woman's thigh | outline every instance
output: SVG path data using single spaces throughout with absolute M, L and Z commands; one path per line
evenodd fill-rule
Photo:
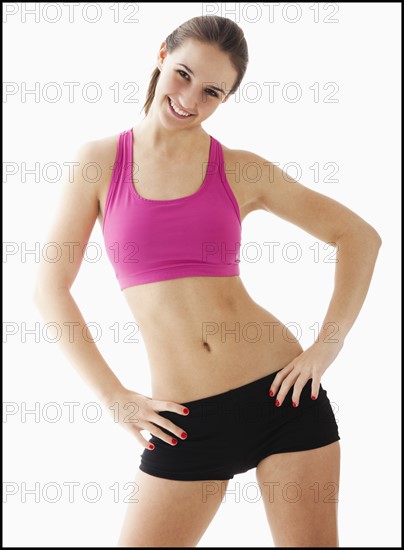
M 330 444 L 317 448 L 303 451 L 273 454 L 261 460 L 256 469 L 256 477 L 261 489 L 267 517 L 275 546 L 304 547 L 338 547 L 338 500 L 340 473 L 340 442 L 336 441 Z
M 128 504 L 121 532 L 119 537 L 118 546 L 125 547 L 195 547 L 209 525 L 220 506 L 223 497 L 229 480 L 196 481 L 179 481 L 157 477 L 138 470 L 135 479 L 137 491 L 134 497 L 137 501 Z

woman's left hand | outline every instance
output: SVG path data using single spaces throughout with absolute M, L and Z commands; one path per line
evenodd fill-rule
M 320 388 L 321 377 L 337 356 L 344 344 L 340 342 L 324 342 L 316 342 L 296 357 L 280 371 L 276 375 L 269 389 L 269 393 L 270 397 L 276 397 L 276 405 L 281 406 L 291 387 L 294 385 L 292 397 L 292 402 L 293 406 L 298 406 L 301 392 L 309 379 L 312 379 L 311 392 L 312 399 L 317 399 Z

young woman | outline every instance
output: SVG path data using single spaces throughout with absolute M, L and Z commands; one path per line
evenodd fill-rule
M 91 385 L 105 406 L 118 404 L 121 422 L 144 448 L 136 476 L 138 503 L 129 504 L 118 546 L 196 546 L 219 507 L 230 478 L 255 467 L 274 541 L 277 546 L 338 546 L 337 501 L 340 467 L 340 437 L 329 399 L 320 378 L 337 357 L 366 297 L 381 241 L 375 229 L 345 206 L 294 181 L 268 160 L 248 151 L 228 149 L 203 129 L 202 124 L 238 89 L 248 64 L 248 50 L 242 30 L 233 21 L 216 16 L 193 18 L 174 30 L 161 45 L 145 103 L 145 117 L 137 125 L 107 139 L 91 142 L 81 148 L 78 160 L 82 166 L 92 161 L 102 166 L 102 177 L 97 184 L 87 184 L 80 176 L 67 185 L 58 220 L 50 235 L 51 242 L 75 241 L 86 247 L 97 217 L 102 228 L 106 249 L 120 286 L 143 335 L 150 361 L 152 398 L 123 386 L 92 342 L 83 339 L 79 330 L 73 346 L 66 331 L 61 345 L 85 381 Z M 239 265 L 242 221 L 251 211 L 268 210 L 327 243 L 335 243 L 337 254 L 334 291 L 317 341 L 305 350 L 279 319 L 251 299 L 240 278 Z M 41 266 L 35 300 L 44 317 L 63 324 L 66 320 L 84 325 L 84 319 L 70 292 L 81 263 L 82 255 Z M 292 504 L 275 491 L 270 499 L 271 481 L 282 486 L 293 481 L 301 488 L 301 498 Z M 252 344 L 242 329 L 250 323 L 260 327 L 263 336 Z M 260 168 L 261 177 L 246 181 L 242 167 L 252 162 Z M 322 497 L 330 494 L 329 487 L 334 487 L 334 499 L 314 498 L 312 487 L 317 482 Z M 135 411 L 125 423 L 130 403 Z M 151 433 L 149 441 L 141 432 Z

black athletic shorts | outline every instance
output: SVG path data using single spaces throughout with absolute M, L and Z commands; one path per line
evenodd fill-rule
M 188 436 L 184 441 L 177 437 L 178 444 L 173 446 L 152 435 L 149 441 L 155 445 L 154 450 L 143 449 L 139 469 L 153 476 L 175 480 L 226 480 L 256 467 L 262 459 L 272 454 L 313 449 L 327 445 L 340 439 L 336 419 L 326 391 L 321 384 L 317 400 L 311 400 L 311 389 L 312 379 L 308 380 L 301 393 L 298 407 L 292 407 L 293 385 L 279 408 L 275 405 L 276 397 L 269 397 L 269 388 L 278 371 L 242 386 L 219 394 L 187 402 L 182 404 L 190 410 L 189 415 L 185 416 L 168 411 L 158 413 L 187 432 Z M 161 428 L 167 434 L 174 435 L 165 429 Z

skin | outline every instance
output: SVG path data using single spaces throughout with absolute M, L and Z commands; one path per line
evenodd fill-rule
M 292 400 L 298 407 L 301 390 L 310 379 L 313 398 L 317 397 L 322 376 L 341 350 L 346 336 L 358 315 L 367 294 L 381 242 L 376 230 L 345 206 L 292 180 L 270 161 L 249 151 L 223 147 L 227 179 L 239 206 L 242 220 L 254 210 L 268 211 L 294 224 L 323 242 L 338 246 L 334 291 L 317 341 L 305 350 L 281 321 L 251 298 L 239 277 L 191 277 L 135 286 L 124 290 L 124 295 L 143 336 L 149 357 L 153 396 L 149 397 L 124 387 L 109 367 L 94 343 L 80 336 L 85 321 L 70 291 L 81 264 L 81 255 L 41 264 L 35 294 L 35 301 L 44 318 L 64 325 L 67 320 L 78 323 L 79 329 L 72 345 L 67 331 L 62 333 L 61 346 L 84 381 L 90 385 L 107 408 L 114 403 L 125 416 L 128 402 L 137 404 L 136 422 L 119 420 L 143 447 L 148 448 L 148 439 L 141 432 L 146 431 L 174 445 L 172 439 L 182 437 L 181 416 L 186 414 L 181 403 L 223 392 L 280 370 L 269 389 L 281 407 L 289 390 L 293 386 Z M 209 136 L 201 126 L 230 97 L 225 93 L 214 96 L 208 84 L 230 90 L 237 75 L 227 55 L 214 46 L 190 40 L 170 55 L 161 44 L 157 60 L 161 73 L 150 113 L 132 130 L 135 138 L 133 153 L 136 171 L 133 183 L 139 195 L 154 200 L 166 200 L 193 195 L 204 179 L 209 149 Z M 272 455 L 263 459 L 255 471 L 264 496 L 268 481 L 300 483 L 304 498 L 292 505 L 285 497 L 262 498 L 276 546 L 338 546 L 337 504 L 324 498 L 315 503 L 309 487 L 317 482 L 321 490 L 328 484 L 339 485 L 340 445 L 336 442 L 318 449 Z M 220 492 L 205 502 L 202 498 L 203 482 L 166 480 L 137 471 L 135 481 L 139 486 L 138 504 L 129 503 L 118 546 L 196 546 L 220 505 Z M 82 145 L 77 154 L 79 166 L 96 161 L 102 168 L 102 178 L 95 184 L 88 184 L 79 175 L 67 185 L 48 241 L 87 244 L 97 218 L 101 225 L 119 136 L 114 136 Z M 254 343 L 218 332 L 208 337 L 202 331 L 205 321 L 223 323 L 227 328 L 254 322 L 263 327 L 263 337 Z M 261 177 L 253 183 L 236 177 L 233 168 L 252 162 L 259 164 Z M 193 115 L 185 120 L 176 119 L 169 110 L 168 97 Z M 178 422 L 174 424 L 158 414 L 165 409 L 178 413 Z M 329 342 L 327 322 L 338 327 L 337 338 Z M 272 323 L 275 328 L 270 339 L 263 323 Z M 228 482 L 212 480 L 225 491 Z M 193 76 L 177 63 L 184 63 L 194 72 Z M 158 426 L 168 429 L 173 435 L 168 436 Z

